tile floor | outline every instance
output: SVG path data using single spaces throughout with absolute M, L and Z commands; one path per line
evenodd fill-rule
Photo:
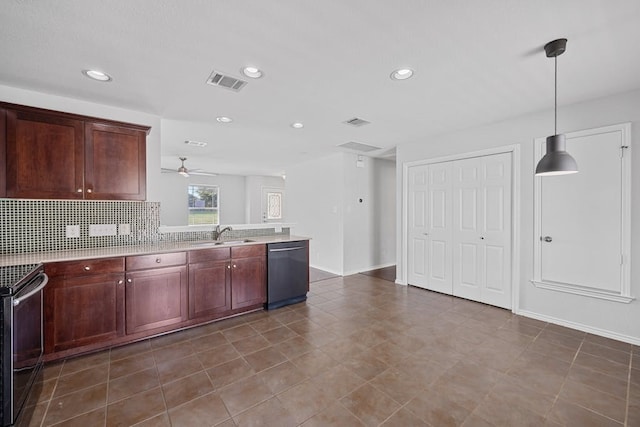
M 358 275 L 313 282 L 307 302 L 270 312 L 258 312 L 48 366 L 31 425 L 98 426 L 363 426 L 606 426 L 640 426 L 640 347 L 517 316 L 504 310 L 411 287 L 403 287 L 375 277 Z

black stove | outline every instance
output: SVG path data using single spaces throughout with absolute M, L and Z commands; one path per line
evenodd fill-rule
M 0 427 L 12 426 L 20 420 L 20 425 L 28 424 L 33 411 L 32 407 L 24 408 L 30 392 L 36 392 L 41 385 L 41 373 L 43 350 L 43 290 L 49 280 L 41 263 L 0 267 L 0 319 L 3 323 L 0 327 Z
M 42 264 L 28 264 L 24 265 L 4 266 L 0 266 L 0 295 L 2 296 L 15 294 L 17 292 L 34 277 L 38 275 L 40 270 L 41 270 Z

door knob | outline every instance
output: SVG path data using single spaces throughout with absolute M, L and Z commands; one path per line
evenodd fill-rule
M 541 241 L 548 242 L 552 242 L 552 237 L 550 236 L 546 236 L 542 237 L 541 235 Z

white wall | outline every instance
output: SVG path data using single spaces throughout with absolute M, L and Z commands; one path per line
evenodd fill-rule
M 245 177 L 236 175 L 220 175 L 214 176 L 190 175 L 187 179 L 176 173 L 162 173 L 159 180 L 162 189 L 160 201 L 161 205 L 161 224 L 170 226 L 187 225 L 188 221 L 188 184 L 218 185 L 219 189 L 220 224 L 240 224 L 245 223 Z
M 352 274 L 395 264 L 395 213 L 394 209 L 395 197 L 395 164 L 390 161 L 361 156 L 363 167 L 357 167 L 358 156 L 354 154 L 344 154 L 344 192 L 343 196 L 344 216 L 344 275 Z
M 395 260 L 395 164 L 390 161 L 364 157 L 364 168 L 356 167 L 357 155 L 347 153 L 337 153 L 330 156 L 303 163 L 287 169 L 286 188 L 287 202 L 285 208 L 288 221 L 296 224 L 295 233 L 311 237 L 310 250 L 310 263 L 314 267 L 342 275 L 351 274 L 393 264 Z
M 612 337 L 640 344 L 640 301 L 636 300 L 629 304 L 619 303 L 536 288 L 530 282 L 533 276 L 533 216 L 534 138 L 548 136 L 553 130 L 553 110 L 512 119 L 491 125 L 425 139 L 397 147 L 397 216 L 397 250 L 398 282 L 407 283 L 401 249 L 407 244 L 401 233 L 404 214 L 402 210 L 402 165 L 406 162 L 457 154 L 520 143 L 521 149 L 520 213 L 519 242 L 520 280 L 515 285 L 519 294 L 517 312 Z M 632 146 L 640 138 L 640 90 L 575 105 L 559 107 L 559 132 L 569 132 L 625 122 L 632 122 Z M 640 298 L 640 197 L 632 197 L 631 232 L 631 279 L 632 295 Z M 640 182 L 640 147 L 631 148 L 633 184 Z
M 160 178 L 160 146 L 161 122 L 159 116 L 107 105 L 93 103 L 76 99 L 0 85 L 0 101 L 77 114 L 106 119 L 150 126 L 151 130 L 147 138 L 146 154 L 147 158 L 147 201 L 158 201 L 160 197 L 162 188 L 159 184 Z
M 296 224 L 294 232 L 298 235 L 310 237 L 310 264 L 314 267 L 337 274 L 342 274 L 343 268 L 343 218 L 342 199 L 344 176 L 342 154 L 338 153 L 329 156 L 298 164 L 287 169 L 285 186 L 287 197 L 285 208 L 286 216 L 289 222 Z

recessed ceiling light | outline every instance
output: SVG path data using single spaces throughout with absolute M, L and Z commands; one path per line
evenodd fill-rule
M 111 76 L 103 72 L 95 70 L 82 70 L 82 73 L 86 76 L 94 80 L 100 81 L 103 82 L 108 82 L 112 80 Z
M 216 118 L 217 121 L 223 123 L 229 123 L 233 121 L 233 119 L 229 117 L 225 116 L 220 116 Z
M 248 67 L 244 67 L 241 71 L 244 75 L 250 78 L 258 79 L 258 78 L 262 77 L 263 73 L 261 70 L 256 67 L 250 66 L 246 66 Z
M 390 77 L 394 80 L 403 80 L 408 79 L 413 76 L 414 72 L 414 71 L 408 68 L 401 68 L 403 69 L 398 69 L 392 72 Z
M 292 127 L 296 129 L 300 129 L 304 127 L 303 123 L 297 122 L 295 122 L 291 124 L 291 128 Z

